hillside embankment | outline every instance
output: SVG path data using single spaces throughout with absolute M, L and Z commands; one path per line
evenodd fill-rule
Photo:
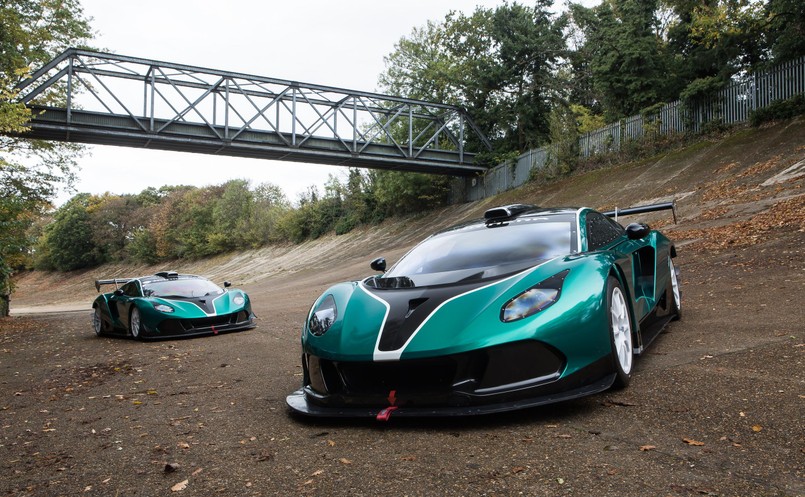
M 167 269 L 206 276 L 220 283 L 225 280 L 259 293 L 264 286 L 281 285 L 291 279 L 317 284 L 359 277 L 369 272 L 368 261 L 382 255 L 391 263 L 417 242 L 435 230 L 481 215 L 488 207 L 513 203 L 528 203 L 544 206 L 587 206 L 600 209 L 611 209 L 672 200 L 676 202 L 678 223 L 673 226 L 667 213 L 648 217 L 653 227 L 662 226 L 679 246 L 691 245 L 693 251 L 753 245 L 775 229 L 802 228 L 805 221 L 802 186 L 805 175 L 805 116 L 794 120 L 765 126 L 759 129 L 744 128 L 647 159 L 584 172 L 546 184 L 533 183 L 483 201 L 453 206 L 405 219 L 389 220 L 380 225 L 363 227 L 344 235 L 331 235 L 301 244 L 273 246 L 227 254 L 203 260 L 178 260 L 155 265 L 109 264 L 86 270 L 66 273 L 33 271 L 18 275 L 11 306 L 12 313 L 88 308 L 95 292 L 93 285 L 95 279 L 144 275 Z

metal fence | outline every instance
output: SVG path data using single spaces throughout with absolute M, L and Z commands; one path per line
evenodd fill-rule
M 620 151 L 626 142 L 668 135 L 686 133 L 693 134 L 701 132 L 710 124 L 730 125 L 747 122 L 752 111 L 769 106 L 773 103 L 805 93 L 805 55 L 797 60 L 787 62 L 763 72 L 739 77 L 712 97 L 690 105 L 677 101 L 663 105 L 657 112 L 632 116 L 580 136 L 578 140 L 579 155 L 583 157 Z M 465 201 L 479 200 L 522 185 L 536 172 L 556 164 L 557 146 L 551 145 L 525 152 L 515 161 L 505 163 L 492 168 L 482 177 L 462 180 L 464 186 L 453 191 Z

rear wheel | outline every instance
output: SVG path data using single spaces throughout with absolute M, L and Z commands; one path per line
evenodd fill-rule
M 669 258 L 669 267 L 672 291 L 672 311 L 674 314 L 673 320 L 679 320 L 681 317 L 681 294 L 675 267 L 670 257 Z
M 625 387 L 629 384 L 633 363 L 633 344 L 631 320 L 628 307 L 621 284 L 616 278 L 609 276 L 607 286 L 607 299 L 610 322 L 610 334 L 612 361 L 616 375 L 614 385 L 617 389 Z
M 131 336 L 135 339 L 141 339 L 142 324 L 140 312 L 136 307 L 133 307 L 132 311 L 131 311 L 129 323 Z
M 102 336 L 104 333 L 104 327 L 100 308 L 96 306 L 93 309 L 92 321 L 93 329 L 97 337 L 98 336 Z

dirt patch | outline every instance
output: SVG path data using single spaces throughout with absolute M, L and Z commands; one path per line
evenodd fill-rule
M 805 273 L 802 176 L 768 183 L 804 158 L 805 121 L 797 120 L 755 130 L 745 130 L 638 164 L 586 173 L 544 186 L 531 185 L 489 200 L 296 246 L 273 247 L 194 262 L 178 261 L 170 268 L 233 281 L 250 292 L 259 320 L 255 330 L 196 339 L 150 342 L 94 337 L 89 310 L 94 278 L 146 274 L 160 268 L 109 266 L 74 274 L 28 273 L 20 277 L 11 312 L 59 303 L 87 307 L 81 311 L 16 316 L 0 320 L 0 491 L 6 496 L 281 495 L 663 495 L 782 496 L 805 495 L 805 418 L 801 415 L 805 377 L 805 307 L 802 302 Z M 368 260 L 381 255 L 392 261 L 434 229 L 478 215 L 491 205 L 518 202 L 551 205 L 627 206 L 676 197 L 680 223 L 673 225 L 666 214 L 639 219 L 665 226 L 679 251 L 684 318 L 672 324 L 638 361 L 630 388 L 542 408 L 481 418 L 437 420 L 304 421 L 289 416 L 283 398 L 300 385 L 299 333 L 310 302 L 332 282 L 369 275 Z

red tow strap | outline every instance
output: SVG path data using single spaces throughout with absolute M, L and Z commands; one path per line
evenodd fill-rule
M 390 406 L 388 407 L 383 409 L 377 414 L 376 419 L 379 421 L 387 421 L 390 419 L 392 412 L 399 408 L 396 406 Z
M 377 414 L 376 419 L 379 421 L 387 421 L 390 419 L 392 412 L 398 408 L 395 404 L 396 404 L 396 390 L 391 390 L 387 399 L 391 405 L 388 407 L 383 409 Z

